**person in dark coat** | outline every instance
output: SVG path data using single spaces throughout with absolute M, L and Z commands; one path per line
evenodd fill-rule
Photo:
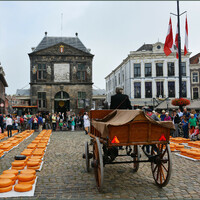
M 132 108 L 128 95 L 122 94 L 123 89 L 118 87 L 116 89 L 116 94 L 112 96 L 111 97 L 111 102 L 110 109 L 129 109 L 131 110 Z
M 132 108 L 128 95 L 122 94 L 123 89 L 119 87 L 117 87 L 116 90 L 116 94 L 112 96 L 111 95 L 111 100 L 110 109 L 129 109 L 131 110 Z M 123 147 L 121 146 L 119 146 L 119 149 L 123 150 Z
M 4 115 L 0 114 L 0 122 L 1 132 L 4 133 L 4 121 L 3 116 Z

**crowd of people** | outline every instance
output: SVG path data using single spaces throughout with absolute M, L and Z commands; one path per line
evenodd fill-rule
M 86 135 L 87 134 L 89 130 L 90 122 L 89 117 L 87 112 L 82 115 L 76 115 L 73 113 L 63 114 L 65 113 L 56 113 L 43 115 L 40 113 L 32 115 L 29 111 L 29 113 L 25 113 L 24 115 L 18 116 L 6 115 L 0 114 L 0 133 L 4 133 L 4 129 L 8 131 L 8 137 L 12 136 L 12 130 L 24 131 L 25 130 L 33 130 L 31 129 L 41 132 L 43 128 L 44 129 L 51 129 L 54 131 L 59 131 L 57 130 L 66 131 L 74 131 L 78 129 L 79 130 L 85 130 Z
M 154 120 L 159 121 L 173 121 L 173 122 L 175 126 L 175 130 L 172 135 L 173 137 L 177 137 L 181 136 L 181 132 L 183 132 L 183 137 L 186 138 L 190 138 L 193 140 L 195 140 L 200 139 L 199 129 L 200 127 L 200 113 L 196 113 L 196 111 L 194 110 L 188 111 L 186 107 L 185 109 L 184 107 L 183 112 L 180 109 L 176 110 L 174 109 L 171 113 L 167 112 L 164 110 L 163 109 L 161 113 L 154 111 L 149 110 L 151 109 L 146 109 L 146 114 L 154 119 Z

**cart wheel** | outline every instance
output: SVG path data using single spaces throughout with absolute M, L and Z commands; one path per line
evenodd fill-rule
M 155 156 L 155 158 L 151 163 L 151 165 L 153 177 L 156 183 L 159 187 L 163 187 L 167 185 L 170 179 L 172 167 L 171 154 L 170 147 L 169 149 L 169 144 L 160 144 L 156 145 L 152 145 L 151 151 L 151 155 L 154 156 Z
M 86 142 L 85 145 L 85 153 L 86 167 L 86 171 L 89 172 L 90 168 L 90 164 L 89 153 L 89 149 L 88 142 Z
M 96 137 L 93 144 L 93 161 L 92 166 L 94 167 L 94 171 L 97 187 L 100 192 L 102 190 L 104 174 L 103 164 L 103 160 L 101 146 L 99 139 Z
M 133 159 L 133 161 L 139 161 L 140 159 L 139 145 L 134 145 L 133 150 L 133 152 L 135 156 Z M 139 168 L 139 162 L 135 163 L 133 163 L 133 172 L 137 172 Z

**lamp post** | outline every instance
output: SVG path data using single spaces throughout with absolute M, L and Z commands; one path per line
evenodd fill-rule
M 182 98 L 182 72 L 181 57 L 181 44 L 180 29 L 180 16 L 185 13 L 186 13 L 186 11 L 180 14 L 179 13 L 179 0 L 177 0 L 177 14 L 169 13 L 176 16 L 177 16 L 177 20 L 178 24 L 177 22 L 178 30 L 178 51 L 179 61 L 178 59 L 179 67 L 179 98 Z M 182 111 L 182 106 L 180 106 L 179 107 Z
M 179 98 L 182 98 L 182 73 L 181 58 L 181 44 L 180 29 L 180 22 L 179 7 L 179 0 L 177 0 L 177 13 L 178 29 L 178 46 L 179 62 Z

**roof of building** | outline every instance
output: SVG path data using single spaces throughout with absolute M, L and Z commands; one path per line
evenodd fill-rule
M 30 96 L 30 89 L 17 89 L 16 94 L 16 96 Z
M 90 52 L 84 45 L 80 40 L 78 37 L 53 37 L 45 36 L 39 44 L 34 50 L 33 52 L 34 52 L 50 47 L 60 43 L 64 43 L 75 48 L 90 54 Z
M 143 45 L 138 49 L 135 51 L 152 51 L 153 47 L 153 45 L 151 44 L 145 44 Z
M 94 96 L 101 95 L 105 95 L 106 93 L 105 89 L 93 89 L 92 92 L 93 92 L 93 96 L 96 95 Z
M 190 64 L 198 64 L 199 62 L 200 53 L 199 53 L 194 56 L 190 58 Z

